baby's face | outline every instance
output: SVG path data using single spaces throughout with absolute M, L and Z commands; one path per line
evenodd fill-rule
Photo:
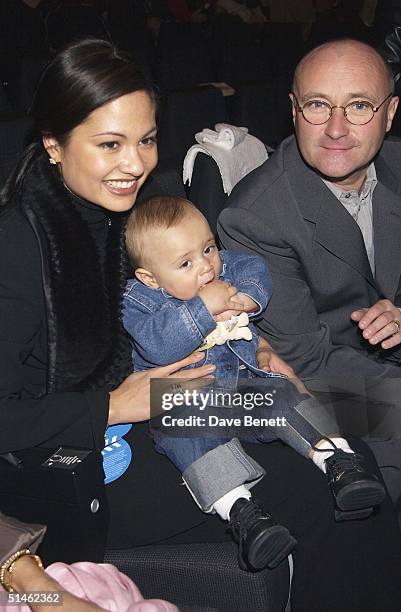
M 189 300 L 196 296 L 201 288 L 211 281 L 218 279 L 221 271 L 221 261 L 214 237 L 207 222 L 201 215 L 190 211 L 177 225 L 166 229 L 158 229 L 152 230 L 146 240 L 147 266 L 153 274 L 159 287 L 163 287 L 171 296 L 184 300 Z

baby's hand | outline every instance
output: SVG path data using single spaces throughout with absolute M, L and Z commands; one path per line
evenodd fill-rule
M 215 280 L 203 287 L 198 294 L 209 311 L 211 315 L 218 315 L 223 312 L 229 310 L 233 311 L 233 315 L 243 311 L 243 306 L 237 299 L 238 292 L 236 288 L 228 283 L 219 280 Z
M 235 300 L 242 305 L 242 312 L 252 313 L 259 310 L 259 305 L 247 295 L 240 292 L 238 292 L 235 297 Z M 215 319 L 217 322 L 229 320 L 233 316 L 238 314 L 237 310 L 230 309 L 222 312 L 215 316 Z

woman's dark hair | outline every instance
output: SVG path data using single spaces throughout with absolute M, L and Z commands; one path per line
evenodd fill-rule
M 108 41 L 94 39 L 84 39 L 65 48 L 50 62 L 41 75 L 29 113 L 35 123 L 34 141 L 27 147 L 16 169 L 9 178 L 1 195 L 1 204 L 7 204 L 19 190 L 31 162 L 38 156 L 45 153 L 41 139 L 42 135 L 51 135 L 62 145 L 66 145 L 72 130 L 80 124 L 96 109 L 124 95 L 139 91 L 146 91 L 155 102 L 155 94 L 151 83 L 136 63 L 127 55 L 120 52 Z

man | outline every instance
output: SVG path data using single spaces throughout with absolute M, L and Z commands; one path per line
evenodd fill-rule
M 300 63 L 296 70 L 291 97 L 296 138 L 287 138 L 270 159 L 240 182 L 229 197 L 229 206 L 220 216 L 219 234 L 225 248 L 248 249 L 265 256 L 273 276 L 273 296 L 260 325 L 261 330 L 281 356 L 304 378 L 324 376 L 351 378 L 356 374 L 367 377 L 401 377 L 397 355 L 401 338 L 401 200 L 401 143 L 382 141 L 390 129 L 399 99 L 393 96 L 393 84 L 389 68 L 373 49 L 361 42 L 341 40 L 323 45 L 310 52 Z
M 383 140 L 390 128 L 398 103 L 389 67 L 370 46 L 352 39 L 327 43 L 311 51 L 299 64 L 296 70 L 291 95 L 295 135 L 285 140 L 270 159 L 240 182 L 230 195 L 228 208 L 220 215 L 219 234 L 224 247 L 255 252 L 265 256 L 272 275 L 273 295 L 259 328 L 273 346 L 313 391 L 329 390 L 329 400 L 335 399 L 337 416 L 344 431 L 367 437 L 381 466 L 394 499 L 401 498 L 401 380 L 401 143 Z M 333 387 L 342 394 L 331 395 Z

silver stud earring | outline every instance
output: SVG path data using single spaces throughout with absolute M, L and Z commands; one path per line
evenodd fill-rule
M 57 163 L 55 159 L 51 157 L 49 159 L 49 163 L 52 165 L 57 165 Z

